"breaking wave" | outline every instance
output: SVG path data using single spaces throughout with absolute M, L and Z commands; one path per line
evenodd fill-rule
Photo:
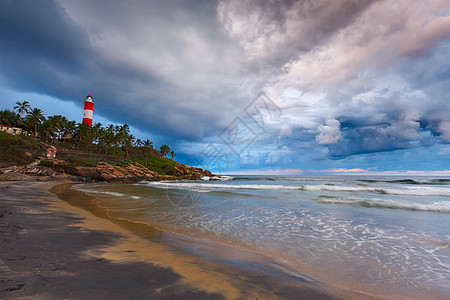
M 234 184 L 191 182 L 148 182 L 144 184 L 154 187 L 161 188 L 194 190 L 200 192 L 226 191 L 231 190 L 280 190 L 303 191 L 319 191 L 342 192 L 356 193 L 361 192 L 379 194 L 418 196 L 431 196 L 450 197 L 450 189 L 442 187 L 424 186 L 417 187 L 413 186 L 407 186 L 399 188 L 395 188 L 383 186 L 378 187 L 351 185 L 334 185 L 330 184 L 312 185 L 257 184 Z
M 360 180 L 358 181 L 369 183 L 381 183 L 400 184 L 421 185 L 449 185 L 450 183 L 450 179 L 446 178 L 447 179 L 439 179 L 433 178 L 435 179 L 411 179 L 391 180 Z
M 428 211 L 450 213 L 450 202 L 442 201 L 411 202 L 402 200 L 375 199 L 374 198 L 370 199 L 353 197 L 337 197 L 322 195 L 315 200 L 322 203 L 337 204 L 342 204 L 359 206 L 371 208 L 380 208 L 397 209 L 401 209 L 415 211 Z

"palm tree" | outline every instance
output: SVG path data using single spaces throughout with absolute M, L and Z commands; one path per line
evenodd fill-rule
M 129 148 L 131 148 L 135 139 L 135 137 L 131 134 L 130 134 L 125 137 L 124 136 L 123 146 L 125 149 L 127 156 L 128 159 L 130 159 L 129 152 Z
M 40 135 L 41 139 L 43 139 L 47 142 L 49 142 L 49 140 L 54 138 L 57 134 L 57 127 L 55 123 L 52 119 L 48 119 L 44 121 L 40 129 Z
M 64 129 L 65 123 L 67 123 L 68 122 L 66 118 L 61 115 L 54 115 L 48 117 L 47 120 L 51 123 L 54 130 L 55 134 L 52 135 L 52 137 L 59 136 L 57 137 L 61 137 L 62 133 Z
M 91 147 L 91 152 L 94 145 L 94 144 L 97 145 L 97 149 L 98 148 L 102 135 L 103 131 L 102 124 L 100 123 L 95 123 L 95 125 L 91 127 L 92 136 Z
M 34 133 L 35 139 L 37 136 L 37 125 L 41 123 L 45 118 L 41 109 L 35 108 L 31 110 L 29 110 L 28 115 L 29 118 L 33 121 L 34 127 Z
M 130 135 L 130 130 L 129 125 L 125 123 L 124 125 L 120 126 L 119 133 L 119 142 L 122 146 L 122 148 L 125 144 L 127 140 L 129 135 Z
M 1 110 L 0 113 L 0 125 L 7 125 L 8 120 L 8 116 L 9 112 L 8 110 Z
M 115 126 L 112 124 L 110 124 L 107 128 L 103 130 L 102 134 L 103 144 L 105 147 L 105 156 L 108 152 L 108 147 L 112 146 L 115 142 Z
M 136 147 L 141 147 L 142 145 L 142 140 L 141 139 L 137 139 L 135 143 Z
M 78 125 L 76 130 L 75 137 L 79 148 L 85 146 L 85 150 L 87 153 L 90 144 L 92 140 L 92 127 L 85 123 L 78 123 Z
M 144 152 L 146 156 L 146 167 L 148 164 L 148 153 L 152 148 L 153 150 L 153 142 L 152 142 L 148 139 L 147 139 L 143 141 Z
M 4 110 L 0 111 L 0 123 L 1 125 L 12 126 L 18 126 L 22 124 L 23 123 L 19 115 L 16 113 L 12 111 L 8 110 Z
M 116 126 L 116 140 L 117 146 L 123 147 L 126 152 L 127 157 L 129 158 L 129 154 L 128 150 L 132 145 L 135 138 L 134 137 L 130 132 L 130 128 L 128 124 L 125 124 L 121 126 Z
M 172 159 L 176 156 L 176 155 L 173 150 L 172 152 L 171 150 L 170 155 Z
M 63 126 L 62 132 L 62 136 L 63 144 L 65 144 L 65 142 L 67 139 L 71 140 L 74 136 L 76 129 L 76 122 L 74 121 L 69 121 L 67 120 Z
M 21 115 L 25 113 L 28 113 L 31 108 L 29 102 L 27 101 L 22 101 L 24 102 L 17 101 L 15 106 L 14 109 Z
M 164 158 L 168 153 L 170 153 L 171 150 L 169 146 L 165 144 L 160 146 L 160 151 L 159 151 Z
M 147 139 L 143 141 L 143 146 L 149 149 L 153 149 L 153 142 L 148 139 Z
M 62 134 L 63 132 L 63 137 L 66 138 L 72 137 L 75 131 L 76 127 L 76 122 L 74 121 L 68 121 L 64 124 Z
M 113 130 L 111 138 L 112 138 L 112 144 L 114 147 L 113 155 L 115 156 L 116 155 L 116 151 L 120 144 L 121 140 L 121 131 L 120 133 L 121 127 L 117 125 L 111 125 L 108 127 L 108 131 L 110 127 L 113 126 Z

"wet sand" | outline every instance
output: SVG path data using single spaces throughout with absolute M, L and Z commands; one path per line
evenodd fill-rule
M 196 247 L 201 247 L 202 243 L 195 244 L 195 240 L 177 238 L 177 243 L 184 243 L 184 247 L 175 247 L 169 242 L 173 236 L 146 225 L 111 219 L 90 201 L 90 196 L 70 188 L 70 184 L 23 182 L 0 183 L 0 298 L 13 299 L 21 298 L 46 299 L 334 299 L 361 298 L 356 295 L 338 296 L 323 285 L 298 276 L 290 276 L 273 268 L 264 269 L 270 262 L 258 264 L 263 258 L 219 245 L 208 245 L 209 249 L 218 248 L 216 257 L 228 257 L 222 261 L 194 255 Z M 251 268 L 240 268 L 246 261 Z M 239 263 L 233 264 L 234 258 L 239 258 Z

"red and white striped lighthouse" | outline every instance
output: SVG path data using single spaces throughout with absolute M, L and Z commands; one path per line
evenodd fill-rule
M 81 122 L 88 124 L 86 125 L 92 126 L 93 110 L 94 103 L 91 95 L 90 96 L 89 94 L 84 102 L 84 104 L 83 121 Z

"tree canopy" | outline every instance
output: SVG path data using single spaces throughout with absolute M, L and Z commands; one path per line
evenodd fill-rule
M 43 111 L 38 108 L 32 108 L 28 101 L 17 101 L 13 111 L 9 110 L 0 110 L 0 125 L 18 127 L 33 133 L 34 137 L 44 142 L 53 144 L 73 150 L 107 155 L 131 157 L 131 155 L 141 157 L 147 165 L 150 157 L 158 156 L 165 157 L 169 154 L 173 158 L 175 155 L 174 151 L 167 145 L 161 145 L 158 151 L 153 148 L 153 142 L 149 139 L 142 140 L 135 137 L 130 131 L 130 127 L 128 124 L 118 125 L 111 124 L 105 127 L 101 123 L 97 123 L 92 126 L 83 123 L 79 123 L 72 121 L 61 115 L 54 115 L 46 117 Z

